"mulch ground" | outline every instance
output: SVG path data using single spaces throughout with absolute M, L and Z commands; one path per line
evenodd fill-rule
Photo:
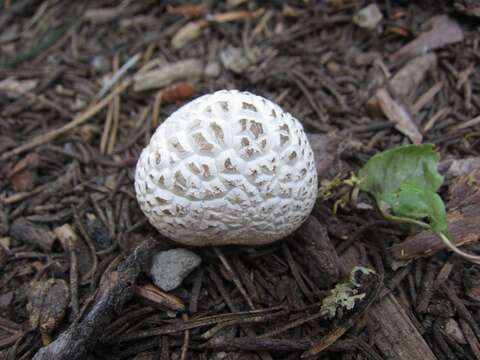
M 446 251 L 434 238 L 424 242 L 421 252 L 417 229 L 391 224 L 381 217 L 365 194 L 357 198 L 346 188 L 335 189 L 329 199 L 318 202 L 308 223 L 288 239 L 264 247 L 233 247 L 193 249 L 204 261 L 177 289 L 167 294 L 152 286 L 142 270 L 153 251 L 176 247 L 149 225 L 136 202 L 133 185 L 135 162 L 157 125 L 182 104 L 199 95 L 226 88 L 246 90 L 270 98 L 301 121 L 309 133 L 324 134 L 315 156 L 329 158 L 319 166 L 321 179 L 348 175 L 375 153 L 420 137 L 439 148 L 446 180 L 441 192 L 451 209 L 463 213 L 457 236 L 469 243 L 465 251 L 480 251 L 475 221 L 479 192 L 460 187 L 476 180 L 469 169 L 453 172 L 450 166 L 468 158 L 479 167 L 480 127 L 479 19 L 472 14 L 480 8 L 475 1 L 378 1 L 384 17 L 375 30 L 360 29 L 351 17 L 370 2 L 360 0 L 183 2 L 138 1 L 2 1 L 0 10 L 0 359 L 298 359 L 302 355 L 320 359 L 480 359 L 480 267 Z M 441 45 L 428 44 L 436 58 L 421 72 L 405 94 L 386 83 L 413 58 L 391 55 L 428 30 L 424 26 L 437 15 L 446 15 L 463 31 L 462 39 L 450 40 L 445 28 L 433 29 Z M 377 274 L 359 278 L 365 297 L 349 310 L 340 310 L 332 320 L 318 314 L 323 300 L 336 282 L 345 280 L 355 264 L 373 268 Z M 366 105 L 381 87 L 390 92 L 389 101 L 405 110 L 412 123 L 406 124 L 381 107 Z M 145 89 L 144 74 L 159 77 Z M 333 209 L 339 199 L 345 200 L 335 213 Z M 461 207 L 464 199 L 470 201 L 468 211 Z

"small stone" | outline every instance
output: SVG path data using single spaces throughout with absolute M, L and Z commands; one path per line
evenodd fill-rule
M 360 27 L 369 30 L 374 30 L 377 26 L 382 20 L 383 16 L 377 4 L 372 4 L 360 10 L 355 14 L 353 18 L 353 22 Z
M 220 53 L 220 59 L 223 65 L 226 69 L 230 70 L 235 73 L 240 74 L 249 66 L 249 61 L 244 55 L 242 50 L 235 47 L 229 46 Z
M 217 78 L 221 73 L 221 67 L 219 63 L 215 61 L 207 64 L 204 71 L 205 76 L 213 78 Z
M 170 291 L 178 287 L 182 282 L 201 262 L 201 258 L 194 253 L 188 250 L 179 248 L 161 252 L 157 254 L 153 257 L 152 264 L 149 274 L 156 286 L 165 291 Z

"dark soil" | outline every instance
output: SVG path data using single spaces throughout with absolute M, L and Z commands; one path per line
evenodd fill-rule
M 378 1 L 384 17 L 375 31 L 362 30 L 352 22 L 352 15 L 371 2 L 359 0 L 292 1 L 241 1 L 190 3 L 179 1 L 70 1 L 0 0 L 0 359 L 210 359 L 296 359 L 320 349 L 316 359 L 480 359 L 480 268 L 436 245 L 415 253 L 416 230 L 384 221 L 363 193 L 356 200 L 347 188 L 336 189 L 332 197 L 317 204 L 308 222 L 292 237 L 265 247 L 235 247 L 193 249 L 204 261 L 177 289 L 167 295 L 151 285 L 143 270 L 154 250 L 176 247 L 149 225 L 136 202 L 133 185 L 135 162 L 157 125 L 176 109 L 195 96 L 226 88 L 246 90 L 270 98 L 303 122 L 307 132 L 328 134 L 329 148 L 333 155 L 319 177 L 326 179 L 358 169 L 373 153 L 411 141 L 382 111 L 371 111 L 366 103 L 385 82 L 386 73 L 396 74 L 409 59 L 393 62 L 391 55 L 421 34 L 430 17 L 446 14 L 463 29 L 464 39 L 435 48 L 436 61 L 409 92 L 392 98 L 407 110 L 426 142 L 437 144 L 446 170 L 451 162 L 480 155 L 480 46 L 479 19 L 472 15 L 479 7 L 475 1 Z M 349 310 L 338 312 L 333 320 L 318 315 L 321 302 L 336 283 L 346 279 L 354 265 L 370 266 L 378 273 L 359 280 L 366 297 Z M 197 59 L 210 70 L 198 76 L 176 77 L 170 84 L 144 91 L 135 90 L 135 74 L 187 59 Z M 448 173 L 442 195 L 465 223 L 458 232 L 467 252 L 480 252 L 476 219 L 466 216 L 480 211 L 462 212 L 464 191 L 451 190 L 458 174 Z M 247 64 L 236 73 L 223 65 L 219 55 L 230 46 L 238 49 Z M 198 29 L 191 40 L 177 50 L 171 40 L 190 22 Z M 130 61 L 130 67 L 114 84 L 105 87 L 104 82 Z M 469 206 L 479 206 L 477 192 L 468 195 Z M 335 214 L 332 210 L 341 197 L 349 199 Z M 408 255 L 398 246 L 410 238 Z

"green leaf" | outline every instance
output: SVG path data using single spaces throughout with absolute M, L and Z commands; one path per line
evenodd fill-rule
M 406 184 L 401 186 L 397 195 L 397 199 L 391 209 L 396 216 L 411 218 L 418 220 L 428 219 L 433 230 L 444 232 L 447 230 L 446 214 L 444 203 L 438 194 L 434 192 L 417 188 L 409 184 Z
M 398 217 L 416 220 L 422 220 L 427 219 L 432 229 L 439 231 L 446 231 L 447 227 L 444 203 L 437 193 L 443 181 L 443 177 L 437 171 L 439 156 L 432 144 L 424 144 L 422 145 L 406 145 L 387 150 L 373 156 L 359 171 L 360 189 L 368 192 L 374 196 L 381 211 L 385 213 L 389 212 Z

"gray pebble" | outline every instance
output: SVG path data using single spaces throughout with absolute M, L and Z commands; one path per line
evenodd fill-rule
M 241 49 L 229 46 L 227 48 L 221 51 L 220 55 L 220 59 L 224 67 L 229 70 L 233 72 L 238 74 L 242 74 L 249 65 L 249 61 L 244 55 Z
M 204 71 L 205 76 L 213 78 L 217 78 L 221 73 L 221 64 L 215 61 L 207 64 Z
M 178 287 L 184 279 L 190 273 L 201 263 L 201 258 L 194 253 L 188 250 L 179 248 L 160 252 L 153 257 L 149 275 L 156 286 L 165 291 L 170 291 Z

